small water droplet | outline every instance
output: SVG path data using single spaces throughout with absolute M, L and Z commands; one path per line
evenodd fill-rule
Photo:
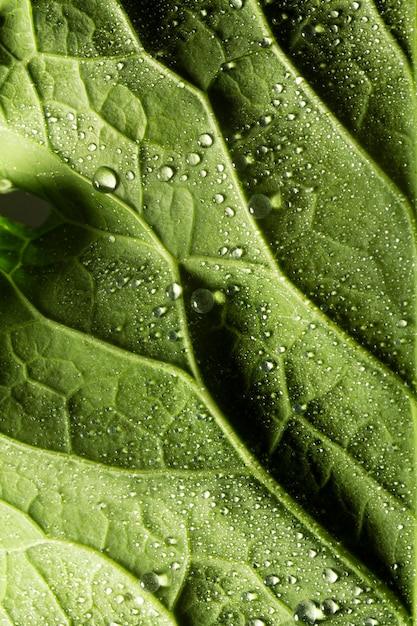
M 335 583 L 338 580 L 339 576 L 332 568 L 325 568 L 323 571 L 322 576 L 324 581 L 331 584 Z
M 277 585 L 280 581 L 279 577 L 273 574 L 270 574 L 265 578 L 264 583 L 267 587 L 273 587 Z
M 269 37 L 263 37 L 259 42 L 260 47 L 265 48 L 267 48 L 271 47 L 272 43 L 272 39 Z
M 119 71 L 123 69 L 124 67 L 124 63 L 122 62 L 118 62 L 116 65 L 116 67 Z
M 225 216 L 231 218 L 229 217 L 234 217 L 235 213 L 235 211 L 230 207 L 226 207 L 224 212 Z
M 167 165 L 164 165 L 159 168 L 157 175 L 158 179 L 162 182 L 167 182 L 173 178 L 175 171 L 171 167 Z
M 157 306 L 159 307 L 155 307 L 152 312 L 154 317 L 159 318 L 163 317 L 166 313 L 168 311 L 168 307 L 164 306 Z
M 201 288 L 196 290 L 192 293 L 191 300 L 191 306 L 196 313 L 205 314 L 212 310 L 214 303 L 214 297 L 212 292 L 205 288 Z
M 264 372 L 269 372 L 274 369 L 275 365 L 275 363 L 271 361 L 266 360 L 262 360 L 259 364 L 259 368 Z
M 95 188 L 99 191 L 103 193 L 110 193 L 115 191 L 119 183 L 118 176 L 114 170 L 110 168 L 105 166 L 100 166 L 96 171 L 93 176 L 92 183 Z
M 253 195 L 250 199 L 248 205 L 248 209 L 250 214 L 256 219 L 263 219 L 267 217 L 270 213 L 272 209 L 272 205 L 269 199 L 266 195 L 257 193 Z
M 194 166 L 199 164 L 201 160 L 201 158 L 199 154 L 194 152 L 190 153 L 189 153 L 186 158 L 186 162 L 190 165 Z
M 243 0 L 229 0 L 229 4 L 231 8 L 238 10 L 242 8 L 243 6 Z
M 90 143 L 88 146 L 88 150 L 91 152 L 93 152 L 97 150 L 97 145 L 94 143 Z
M 130 170 L 126 172 L 126 176 L 125 174 L 127 180 L 131 181 L 135 179 L 135 173 L 132 171 Z
M 292 407 L 292 409 L 293 413 L 298 414 L 302 414 L 304 410 L 304 406 L 298 403 L 294 403 Z
M 110 235 L 108 239 L 109 243 L 115 243 L 116 239 L 114 235 Z
M 327 616 L 336 614 L 340 608 L 340 607 L 332 598 L 328 598 L 323 601 L 321 605 L 321 609 L 324 615 Z
M 217 204 L 220 204 L 224 202 L 225 198 L 223 194 L 218 193 L 216 194 L 215 194 L 213 198 L 213 202 Z
M 167 286 L 165 291 L 167 298 L 168 298 L 173 301 L 177 300 L 180 297 L 182 293 L 182 289 L 181 287 L 178 283 L 174 282 Z
M 294 620 L 297 622 L 301 622 L 302 624 L 313 625 L 316 623 L 318 616 L 318 612 L 316 604 L 310 599 L 306 599 L 298 603 L 294 611 Z
M 372 617 L 367 617 L 364 622 L 364 626 L 378 626 L 379 623 L 378 620 Z
M 406 320 L 404 319 L 402 319 L 398 321 L 396 325 L 397 325 L 398 328 L 405 328 L 408 324 Z
M 239 259 L 243 256 L 244 252 L 244 249 L 240 247 L 236 247 L 232 249 L 230 253 L 230 257 L 233 259 Z
M 198 143 L 201 147 L 206 148 L 210 147 L 213 143 L 213 139 L 211 135 L 207 133 L 204 133 L 200 135 L 198 139 Z
M 257 618 L 251 618 L 245 622 L 245 626 L 266 626 L 266 622 L 261 619 Z

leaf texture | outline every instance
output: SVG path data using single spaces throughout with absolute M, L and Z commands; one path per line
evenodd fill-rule
M 2 553 L 0 624 L 32 623 L 245 625 L 250 626 L 304 624 L 413 624 L 415 592 L 415 146 L 412 3 L 264 2 L 230 0 L 100 3 L 14 0 L 0 4 L 0 174 L 5 181 L 43 197 L 54 206 L 50 219 L 37 230 L 0 219 L 0 410 Z

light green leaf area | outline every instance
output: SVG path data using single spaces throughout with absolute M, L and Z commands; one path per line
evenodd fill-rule
M 368 626 L 415 623 L 415 335 L 415 112 L 412 64 L 414 3 L 264 2 L 241 0 L 106 2 L 0 0 L 0 176 L 4 188 L 15 186 L 45 198 L 54 207 L 50 218 L 37 230 L 0 218 L 0 432 L 1 540 L 0 624 L 176 624 L 209 626 L 266 626 L 321 623 Z

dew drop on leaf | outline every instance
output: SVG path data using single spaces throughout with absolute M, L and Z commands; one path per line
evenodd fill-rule
M 336 614 L 337 612 L 340 608 L 336 601 L 331 598 L 327 598 L 322 602 L 321 607 L 321 609 L 323 613 L 323 614 L 327 616 Z
M 174 169 L 167 165 L 164 165 L 159 168 L 157 175 L 158 179 L 162 182 L 168 182 L 173 177 L 175 172 L 174 173 Z
M 268 372 L 274 369 L 275 365 L 272 361 L 264 360 L 262 360 L 259 364 L 259 368 L 264 372 Z
M 181 295 L 182 291 L 182 290 L 181 286 L 177 283 L 175 282 L 168 285 L 165 292 L 167 297 L 168 298 L 173 301 L 177 300 Z
M 100 166 L 96 171 L 93 176 L 92 183 L 95 188 L 99 191 L 103 193 L 110 193 L 116 190 L 119 183 L 118 176 L 114 170 L 110 168 L 105 166 Z
M 200 154 L 193 152 L 191 153 L 190 153 L 186 156 L 186 160 L 187 164 L 194 166 L 199 164 L 201 160 Z
M 158 306 L 153 309 L 153 316 L 157 318 L 163 317 L 168 310 L 168 308 L 164 306 Z
M 229 5 L 230 3 L 231 8 L 235 9 L 237 10 L 242 8 L 243 6 L 243 0 L 230 0 Z
M 232 249 L 230 253 L 231 258 L 236 259 L 238 259 L 242 257 L 244 253 L 244 252 L 243 248 L 239 247 L 236 247 Z
M 338 579 L 339 577 L 337 573 L 331 568 L 325 568 L 322 575 L 324 581 L 331 584 L 335 583 Z
M 206 148 L 210 147 L 213 143 L 213 139 L 211 135 L 207 133 L 204 133 L 200 135 L 198 139 L 198 143 L 201 147 Z
M 248 209 L 250 214 L 256 219 L 263 219 L 267 217 L 270 213 L 272 209 L 272 205 L 269 198 L 263 194 L 254 194 L 250 199 L 248 205 Z
M 264 583 L 267 587 L 273 587 L 279 583 L 279 579 L 276 575 L 272 574 L 270 574 L 265 578 Z
M 140 586 L 146 591 L 150 593 L 154 593 L 160 589 L 161 585 L 160 577 L 154 572 L 148 572 L 143 574 L 140 580 Z
M 3 194 L 13 191 L 13 185 L 11 181 L 7 179 L 0 179 L 0 193 Z
M 191 300 L 191 306 L 196 313 L 205 314 L 212 310 L 214 303 L 214 297 L 211 291 L 205 288 L 201 288 L 196 290 L 192 293 Z
M 294 611 L 294 620 L 303 624 L 312 625 L 316 623 L 318 616 L 318 612 L 316 604 L 310 599 L 306 599 L 298 603 Z

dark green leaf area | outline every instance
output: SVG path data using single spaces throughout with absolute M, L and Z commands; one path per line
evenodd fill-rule
M 64 224 L 33 240 L 26 248 L 22 266 L 14 273 L 14 280 L 39 311 L 55 320 L 130 351 L 176 363 L 186 366 L 183 343 L 179 338 L 181 327 L 177 302 L 171 300 L 168 287 L 175 282 L 171 269 L 156 249 L 143 241 Z
M 191 380 L 181 371 L 171 367 L 162 368 L 155 362 L 120 352 L 45 320 L 32 319 L 23 326 L 14 326 L 16 310 L 24 314 L 23 306 L 16 301 L 14 316 L 4 321 L 1 340 L 2 352 L 2 371 L 0 376 L 1 430 L 7 435 L 39 447 L 75 453 L 101 463 L 125 467 L 158 468 L 238 468 L 242 464 L 202 402 Z
M 295 497 L 301 497 L 305 506 L 341 536 L 352 526 L 352 515 L 356 521 L 355 531 L 350 534 L 350 546 L 368 560 L 361 546 L 366 543 L 369 555 L 385 564 L 388 552 L 390 556 L 388 576 L 398 582 L 405 596 L 411 595 L 409 544 L 412 527 L 415 474 L 412 461 L 413 447 L 413 402 L 406 390 L 398 390 L 396 380 L 373 366 L 364 353 L 361 359 L 354 347 L 344 343 L 307 308 L 283 290 L 278 292 L 271 275 L 258 269 L 255 275 L 233 268 L 227 268 L 226 300 L 202 317 L 190 311 L 190 332 L 205 381 L 235 428 L 251 448 Z M 185 280 L 191 286 L 196 279 L 214 291 L 222 284 L 221 271 L 208 263 L 203 270 L 190 263 L 187 268 L 193 274 Z M 397 528 L 406 529 L 402 535 L 394 524 L 392 532 L 385 534 L 385 517 L 380 515 L 387 497 L 390 502 L 390 509 L 404 519 Z M 373 490 L 381 491 L 381 501 L 375 502 L 372 498 Z M 399 560 L 403 565 L 402 570 L 395 567 Z M 364 517 L 369 520 L 369 527 L 364 522 Z

